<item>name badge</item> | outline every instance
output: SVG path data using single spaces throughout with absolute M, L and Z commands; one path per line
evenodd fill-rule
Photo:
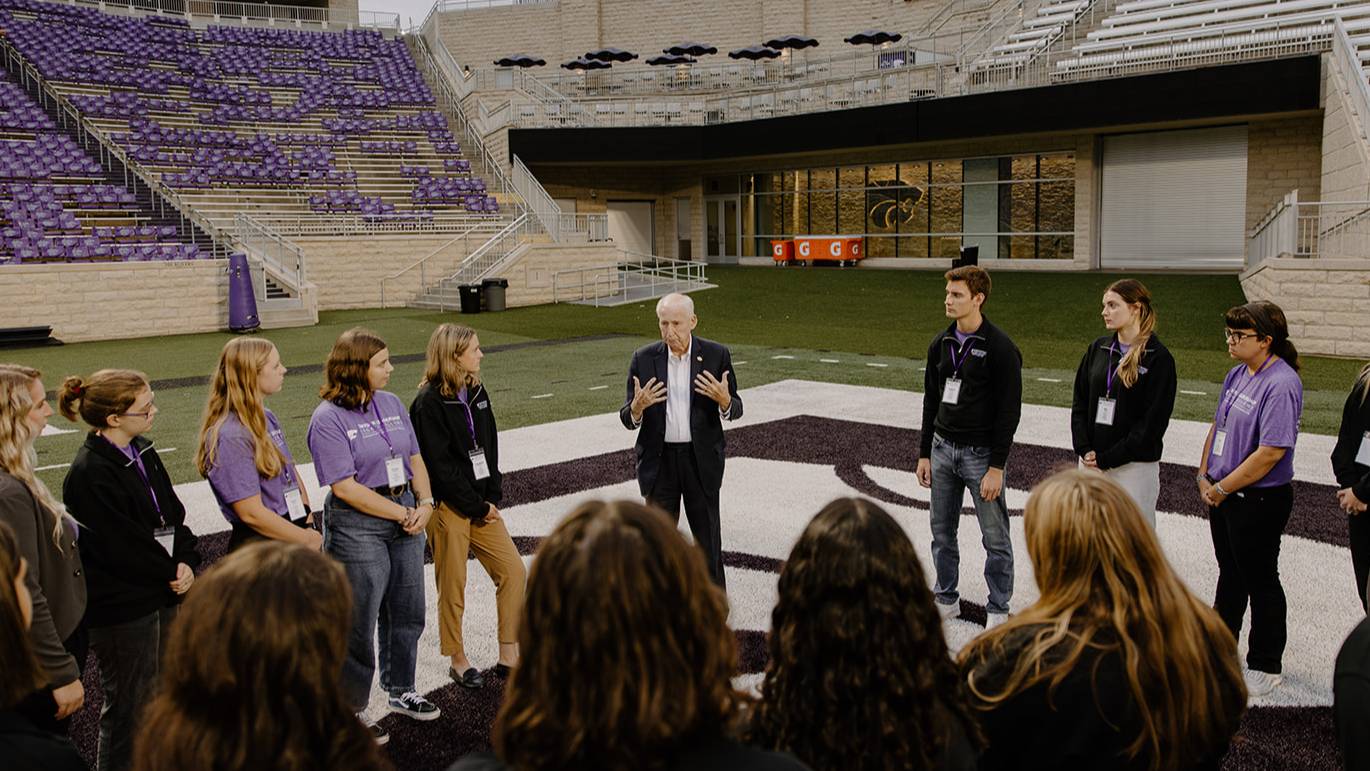
M 173 556 L 174 551 L 175 531 L 175 527 L 160 527 L 153 531 L 154 537 L 158 544 L 164 549 L 168 556 Z
M 1116 404 L 1116 400 L 1105 397 L 1099 397 L 1096 415 L 1096 423 L 1109 426 L 1113 426 Z
M 961 380 L 958 378 L 951 378 L 945 382 L 941 401 L 945 404 L 956 405 L 959 401 L 959 394 L 961 387 Z
M 299 488 L 293 488 L 285 491 L 285 501 L 287 506 L 290 519 L 297 520 L 307 516 L 307 511 L 304 505 L 302 495 Z
M 398 487 L 404 485 L 407 481 L 405 474 L 402 458 L 397 457 L 393 457 L 386 460 L 387 487 Z
M 477 448 L 470 451 L 469 454 L 476 480 L 484 480 L 490 476 L 488 464 L 483 449 Z
M 1366 466 L 1370 466 L 1370 431 L 1366 431 L 1364 435 L 1355 459 L 1355 463 Z
M 1212 455 L 1221 456 L 1224 454 L 1226 439 L 1226 430 L 1220 430 L 1215 432 L 1211 453 Z

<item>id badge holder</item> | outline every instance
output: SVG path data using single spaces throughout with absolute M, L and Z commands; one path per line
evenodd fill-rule
M 1106 397 L 1099 397 L 1096 415 L 1096 423 L 1101 425 L 1112 426 L 1114 422 L 1114 418 L 1116 406 L 1116 400 Z
M 1226 439 L 1226 430 L 1218 430 L 1215 433 L 1211 454 L 1217 456 L 1221 456 L 1224 454 Z
M 392 487 L 399 487 L 404 485 L 407 481 L 405 475 L 402 458 L 398 457 L 387 458 L 386 464 L 387 486 Z
M 1355 458 L 1355 463 L 1366 466 L 1370 466 L 1370 431 L 1366 431 L 1363 437 L 1357 454 Z
M 949 379 L 945 382 L 941 401 L 945 404 L 956 405 L 959 401 L 959 395 L 962 380 L 954 377 Z
M 285 491 L 285 500 L 288 510 L 289 518 L 293 521 L 306 517 L 308 513 L 304 505 L 302 495 L 299 488 L 293 488 Z
M 488 464 L 483 449 L 479 448 L 475 448 L 468 453 L 472 464 L 475 480 L 483 480 L 489 478 L 490 474 Z
M 154 537 L 158 544 L 164 549 L 168 556 L 173 556 L 175 540 L 175 527 L 160 527 L 153 530 Z

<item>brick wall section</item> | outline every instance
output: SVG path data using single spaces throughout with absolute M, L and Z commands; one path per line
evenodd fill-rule
M 1322 119 L 1316 116 L 1280 120 L 1252 122 L 1248 129 L 1247 199 L 1246 228 L 1249 233 L 1270 210 L 1291 190 L 1299 189 L 1301 200 L 1312 201 L 1320 200 L 1322 179 Z
M 1282 307 L 1290 325 L 1291 338 L 1302 353 L 1351 357 L 1363 359 L 1370 358 L 1370 341 L 1364 334 L 1365 319 L 1370 318 L 1370 259 L 1318 259 L 1279 258 L 1270 260 L 1242 275 L 1241 283 L 1248 300 L 1271 300 Z
M 507 307 L 515 307 L 551 303 L 553 299 L 553 277 L 556 272 L 616 264 L 622 255 L 613 246 L 600 243 L 575 245 L 561 244 L 531 244 L 521 255 L 517 255 L 505 265 L 500 266 L 496 273 L 510 281 L 506 296 Z M 586 273 L 583 278 L 569 276 L 562 279 L 560 286 L 568 290 L 582 280 L 590 284 L 596 276 L 607 276 L 615 271 L 607 270 Z
M 402 305 L 421 290 L 420 271 L 415 268 L 396 280 L 386 280 L 387 276 L 400 272 L 453 239 L 456 234 L 436 234 L 431 236 L 388 236 L 300 238 L 294 240 L 304 253 L 307 276 L 318 288 L 318 309 L 323 310 L 382 307 L 382 284 L 386 303 L 392 306 Z M 463 258 L 487 239 L 490 234 L 481 234 L 453 243 L 425 264 L 422 276 L 430 285 L 455 272 Z
M 627 66 L 644 67 L 642 60 L 673 44 L 687 39 L 703 41 L 720 48 L 720 55 L 732 49 L 761 43 L 771 37 L 787 34 L 806 34 L 821 40 L 816 54 L 844 53 L 851 48 L 842 39 L 870 27 L 911 34 L 916 32 L 946 5 L 946 0 L 762 0 L 744 3 L 714 0 L 563 0 L 550 4 L 446 12 L 440 14 L 439 29 L 443 41 L 461 64 L 487 68 L 498 57 L 521 51 L 547 59 L 550 68 L 599 47 L 614 46 L 639 53 L 641 58 Z M 954 32 L 950 23 L 942 32 Z
M 1370 116 L 1357 116 L 1351 108 L 1343 89 L 1349 85 L 1336 67 L 1334 58 L 1324 55 L 1324 73 L 1323 86 L 1324 118 L 1322 128 L 1322 175 L 1320 188 L 1323 199 L 1331 201 L 1370 201 L 1370 146 L 1360 134 L 1370 123 Z M 1301 200 L 1317 200 L 1302 195 Z
M 53 336 L 67 342 L 145 337 L 215 331 L 227 328 L 228 282 L 225 259 L 183 262 L 20 265 L 0 268 L 0 327 L 53 326 Z

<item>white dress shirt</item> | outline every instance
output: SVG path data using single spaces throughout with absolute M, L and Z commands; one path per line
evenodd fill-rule
M 684 355 L 678 356 L 668 348 L 667 380 L 666 423 L 664 441 L 670 443 L 690 442 L 692 438 L 690 426 L 690 415 L 693 386 L 691 379 L 691 354 L 693 350 L 693 341 Z

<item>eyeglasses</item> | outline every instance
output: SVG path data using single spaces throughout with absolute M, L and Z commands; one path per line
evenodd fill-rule
M 1224 332 L 1225 339 L 1230 343 L 1238 343 L 1248 337 L 1258 338 L 1259 334 L 1255 332 L 1249 332 L 1235 331 L 1229 329 Z
M 138 417 L 146 419 L 150 417 L 156 410 L 155 405 L 155 400 L 149 402 L 145 411 L 141 412 L 129 412 L 121 413 L 121 416 L 132 417 Z

